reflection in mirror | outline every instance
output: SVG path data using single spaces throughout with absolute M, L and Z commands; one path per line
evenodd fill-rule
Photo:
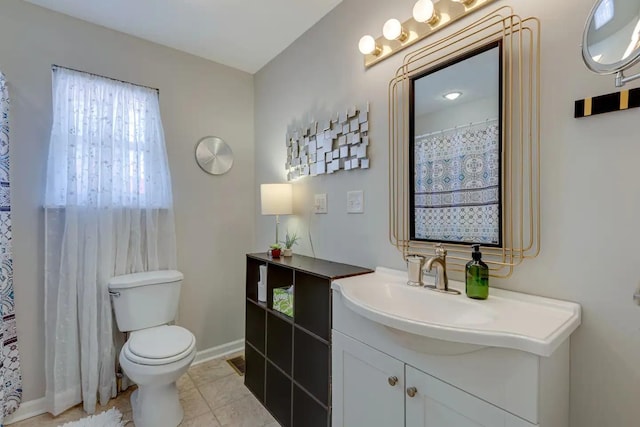
M 422 74 L 411 78 L 410 107 L 410 210 L 411 240 L 470 244 L 474 243 L 498 247 L 502 246 L 502 201 L 501 178 L 502 126 L 502 47 L 499 41 Z
M 588 67 L 594 71 L 603 74 L 615 73 L 635 63 L 640 55 L 640 0 L 598 0 L 595 5 L 589 17 L 583 38 L 583 57 Z

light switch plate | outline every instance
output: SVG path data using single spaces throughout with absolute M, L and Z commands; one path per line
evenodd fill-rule
M 363 190 L 357 191 L 351 191 L 347 192 L 347 213 L 364 213 Z
M 315 194 L 314 197 L 314 213 L 317 214 L 327 214 L 328 210 L 327 205 L 327 194 L 325 193 L 321 193 L 319 194 Z

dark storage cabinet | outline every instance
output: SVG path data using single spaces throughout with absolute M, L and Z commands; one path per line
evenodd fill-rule
M 273 260 L 265 254 L 248 254 L 246 277 L 246 336 L 245 352 L 246 364 L 245 385 L 265 406 L 283 427 L 331 427 L 331 402 L 331 282 L 336 279 L 373 272 L 369 269 L 297 255 Z M 272 309 L 273 288 L 294 286 L 294 317 L 292 318 Z M 257 284 L 259 280 L 259 269 L 260 265 L 267 265 L 267 302 L 258 302 Z

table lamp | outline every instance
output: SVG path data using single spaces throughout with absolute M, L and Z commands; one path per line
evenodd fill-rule
M 287 215 L 293 213 L 292 188 L 292 184 L 282 183 L 284 184 L 261 184 L 261 211 L 262 215 L 276 215 L 276 237 L 275 244 L 279 242 L 278 228 L 279 222 L 279 215 Z

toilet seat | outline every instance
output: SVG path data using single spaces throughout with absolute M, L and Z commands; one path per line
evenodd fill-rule
M 191 332 L 181 327 L 177 326 L 162 325 L 138 331 L 132 332 L 129 339 L 125 344 L 122 351 L 124 356 L 133 363 L 144 365 L 164 365 L 178 361 L 190 355 L 193 351 L 195 347 L 195 338 Z

